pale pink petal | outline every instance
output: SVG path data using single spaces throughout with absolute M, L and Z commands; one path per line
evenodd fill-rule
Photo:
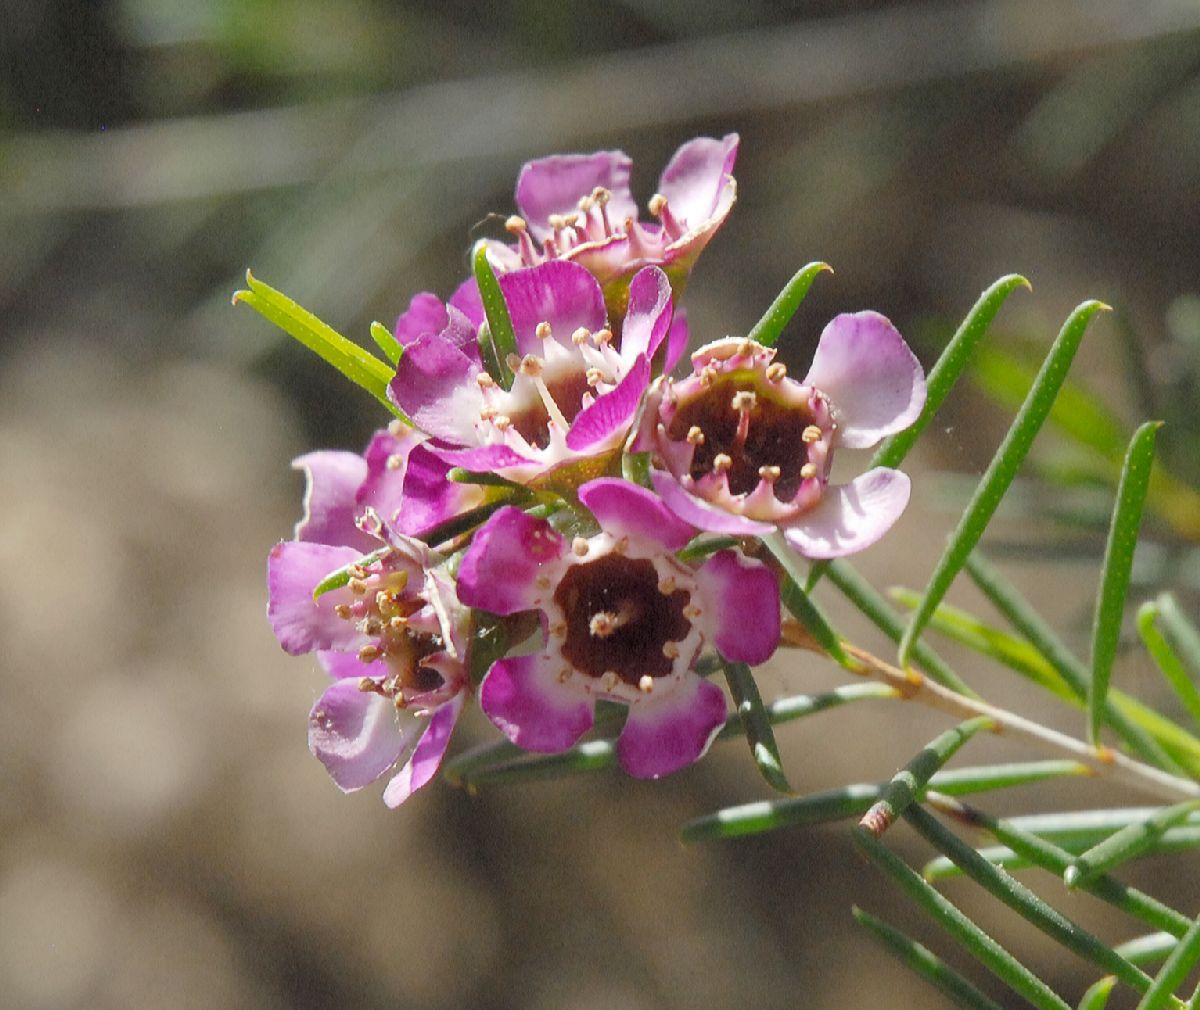
M 675 310 L 670 328 L 666 338 L 666 349 L 663 369 L 664 373 L 669 373 L 683 356 L 687 350 L 689 339 L 686 308 L 680 307 Z
M 627 217 L 637 218 L 637 207 L 628 187 L 633 163 L 622 151 L 603 151 L 587 155 L 557 155 L 529 162 L 523 166 L 518 178 L 515 197 L 518 209 L 527 222 L 532 234 L 540 241 L 553 233 L 549 225 L 550 215 L 570 215 L 577 212 L 580 198 L 591 195 L 596 187 L 607 189 L 611 195 L 607 208 L 610 221 L 619 228 Z
M 834 558 L 858 552 L 873 544 L 888 531 L 904 511 L 910 495 L 910 480 L 903 472 L 880 467 L 860 475 L 847 485 L 827 487 L 819 504 L 783 527 L 785 538 L 801 555 L 817 559 Z
M 686 222 L 691 230 L 702 226 L 714 214 L 727 176 L 731 175 L 737 155 L 739 139 L 737 134 L 730 134 L 720 139 L 702 137 L 693 139 L 679 148 L 662 174 L 659 191 L 668 201 L 668 206 L 676 219 Z
M 836 444 L 852 448 L 868 448 L 885 436 L 904 429 L 917 419 L 925 403 L 926 386 L 922 367 L 894 326 L 883 316 L 873 310 L 836 316 L 824 329 L 804 384 L 813 386 L 829 398 L 838 427 Z
M 470 277 L 459 285 L 448 301 L 448 306 L 461 312 L 476 332 L 485 319 L 485 315 L 477 283 L 474 277 Z
M 355 650 L 368 642 L 367 638 L 355 629 L 352 622 L 341 619 L 333 612 L 340 595 L 337 591 L 326 593 L 314 601 L 312 591 L 329 574 L 358 560 L 362 553 L 352 548 L 296 541 L 278 543 L 270 553 L 268 561 L 268 618 L 281 645 L 288 654 L 298 655 L 317 649 L 338 649 Z
M 629 715 L 618 741 L 618 760 L 627 773 L 636 778 L 657 778 L 687 766 L 703 755 L 726 721 L 726 701 L 722 689 L 690 672 L 677 687 L 661 696 L 650 695 L 630 706 Z
M 359 659 L 355 652 L 320 650 L 317 654 L 317 659 L 329 675 L 336 680 L 354 678 L 356 682 L 366 677 L 381 681 L 389 675 L 389 668 L 386 659 L 382 658 L 366 663 Z
M 559 680 L 559 670 L 544 656 L 530 655 L 505 659 L 495 663 L 483 681 L 480 691 L 480 707 L 508 739 L 525 750 L 543 753 L 556 753 L 571 747 L 593 725 L 594 703 L 592 698 Z
M 553 334 L 565 346 L 570 346 L 570 337 L 580 326 L 592 332 L 605 326 L 606 314 L 603 294 L 597 281 L 584 267 L 566 260 L 553 260 L 535 267 L 504 275 L 500 279 L 500 284 L 513 326 L 519 353 L 542 354 L 542 340 L 536 334 L 536 327 L 543 322 L 549 323 Z
M 666 274 L 657 267 L 646 267 L 638 272 L 630 283 L 627 309 L 621 333 L 621 356 L 629 360 L 640 353 L 652 358 L 668 332 L 672 319 L 672 289 Z
M 674 515 L 652 492 L 640 486 L 618 478 L 599 478 L 581 486 L 578 492 L 579 499 L 593 514 L 603 530 L 617 538 L 628 536 L 633 539 L 655 543 L 670 551 L 680 550 L 695 534 L 694 528 Z
M 484 502 L 484 493 L 480 486 L 450 482 L 446 476 L 451 466 L 422 444 L 414 449 L 409 456 L 403 483 L 402 495 L 389 501 L 390 511 L 379 511 L 399 532 L 412 536 L 418 536 Z
M 496 512 L 477 532 L 460 565 L 458 573 L 458 597 L 465 605 L 504 615 L 534 608 L 541 592 L 535 583 L 543 568 L 558 561 L 566 550 L 565 540 L 544 520 L 532 517 L 515 507 L 506 506 Z
M 309 715 L 309 748 L 323 764 L 337 785 L 344 791 L 357 790 L 373 781 L 395 764 L 406 750 L 415 745 L 422 726 L 413 716 L 407 716 L 401 725 L 394 703 L 378 694 L 359 690 L 357 681 L 343 678 L 330 686 L 316 703 Z
M 341 451 L 318 451 L 303 455 L 292 461 L 293 468 L 302 470 L 306 477 L 303 517 L 295 529 L 295 539 L 319 543 L 354 547 L 365 554 L 379 546 L 373 539 L 359 530 L 355 524 L 357 511 L 356 494 L 367 475 L 367 461 L 359 454 Z
M 359 508 L 371 507 L 380 517 L 392 522 L 404 499 L 405 480 L 411 454 L 427 437 L 423 432 L 409 427 L 398 437 L 386 429 L 377 431 L 365 451 L 366 474 L 357 491 L 356 502 Z
M 425 334 L 407 347 L 397 366 L 397 371 L 388 388 L 388 397 L 402 409 L 419 428 L 431 435 L 459 444 L 469 444 L 475 440 L 475 425 L 484 402 L 481 391 L 475 379 L 480 367 L 461 350 L 439 336 Z
M 395 808 L 430 781 L 437 771 L 448 747 L 455 724 L 462 710 L 465 696 L 460 693 L 437 709 L 432 716 L 409 761 L 405 762 L 383 791 L 383 800 L 388 807 Z
M 584 451 L 626 431 L 633 420 L 642 397 L 649 383 L 651 368 L 649 358 L 640 354 L 615 388 L 599 397 L 580 412 L 572 423 L 566 438 L 567 447 L 576 452 Z
M 402 346 L 406 346 L 414 341 L 420 336 L 427 333 L 436 334 L 440 332 L 446 327 L 448 320 L 446 307 L 434 293 L 422 292 L 413 296 L 408 309 L 398 317 L 393 334 Z
M 506 468 L 536 464 L 537 460 L 523 456 L 505 444 L 494 444 L 462 449 L 446 449 L 429 443 L 429 451 L 448 465 L 475 472 L 497 471 Z
M 692 495 L 681 486 L 673 476 L 662 471 L 652 471 L 651 476 L 652 483 L 666 505 L 676 516 L 696 527 L 707 531 L 735 535 L 759 535 L 771 532 L 776 528 L 773 524 L 760 522 L 717 507 Z
M 722 655 L 728 659 L 754 665 L 765 662 L 774 652 L 780 640 L 780 594 L 776 578 L 766 566 L 733 550 L 723 550 L 710 557 L 696 573 L 705 607 L 716 626 L 714 644 Z

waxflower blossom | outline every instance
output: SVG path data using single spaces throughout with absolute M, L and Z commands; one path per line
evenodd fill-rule
M 664 376 L 651 391 L 633 449 L 652 452 L 660 468 L 651 477 L 666 505 L 681 518 L 704 530 L 739 535 L 764 535 L 778 529 L 798 553 L 816 559 L 839 557 L 870 547 L 894 524 L 908 503 L 911 482 L 901 471 L 878 466 L 844 485 L 830 485 L 830 470 L 836 448 L 867 448 L 916 421 L 925 401 L 925 382 L 920 364 L 888 319 L 872 311 L 838 315 L 824 329 L 808 373 L 800 383 L 789 377 L 784 363 L 774 361 L 775 351 L 743 338 L 724 338 L 702 348 L 692 356 L 693 374 L 677 383 Z
M 726 719 L 726 702 L 722 690 L 692 669 L 702 649 L 712 647 L 731 660 L 760 664 L 772 655 L 780 637 L 779 588 L 769 568 L 732 550 L 721 550 L 696 569 L 673 556 L 694 535 L 693 527 L 677 518 L 647 489 L 615 478 L 601 478 L 581 486 L 578 497 L 601 527 L 594 536 L 566 538 L 545 521 L 510 506 L 499 510 L 478 531 L 459 568 L 459 596 L 464 602 L 502 616 L 536 610 L 542 618 L 545 642 L 532 654 L 506 657 L 493 664 L 480 689 L 481 708 L 511 741 L 528 751 L 557 752 L 572 746 L 593 724 L 595 701 L 602 698 L 626 704 L 630 710 L 618 743 L 618 758 L 627 773 L 650 779 L 677 770 L 701 757 Z
M 595 279 L 577 263 L 558 261 L 499 277 L 515 333 L 518 351 L 508 363 L 515 377 L 511 389 L 505 390 L 482 365 L 475 336 L 484 318 L 477 294 L 464 286 L 445 307 L 430 296 L 419 296 L 396 327 L 405 350 L 388 391 L 392 399 L 432 441 L 425 446 L 446 464 L 477 471 L 492 471 L 518 483 L 549 482 L 580 470 L 597 475 L 625 439 L 651 378 L 651 360 L 674 327 L 670 283 L 658 268 L 645 268 L 633 278 L 619 344 L 608 326 L 603 295 Z
M 369 498 L 382 506 L 400 499 L 405 466 L 420 446 L 418 433 L 378 432 L 365 456 L 344 452 L 315 452 L 296 460 L 308 477 L 304 516 L 296 529 L 296 540 L 278 543 L 268 558 L 269 618 L 283 650 L 294 655 L 316 651 L 321 664 L 335 680 L 309 712 L 309 745 L 339 787 L 348 792 L 362 788 L 395 766 L 398 770 L 384 790 L 385 803 L 396 807 L 435 774 L 470 686 L 466 661 L 469 611 L 459 603 L 440 556 L 380 518 Z M 316 586 L 340 571 L 342 584 L 313 599 Z
M 663 171 L 657 192 L 648 204 L 654 222 L 640 221 L 638 207 L 628 187 L 633 163 L 623 151 L 603 151 L 585 155 L 557 155 L 526 163 L 519 174 L 515 196 L 519 214 L 509 218 L 506 228 L 516 239 L 514 246 L 493 243 L 488 253 L 499 270 L 509 271 L 560 259 L 578 262 L 595 275 L 608 295 L 611 284 L 647 265 L 659 265 L 674 279 L 687 276 L 699 255 L 727 217 L 736 199 L 736 184 L 732 175 L 740 138 L 734 133 L 720 139 L 697 137 L 679 148 Z

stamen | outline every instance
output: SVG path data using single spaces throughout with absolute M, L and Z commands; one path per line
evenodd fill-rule
M 805 463 L 800 470 L 800 475 L 802 479 L 809 479 L 814 478 L 817 474 L 817 467 L 811 463 Z
M 757 404 L 757 395 L 752 391 L 747 390 L 735 392 L 731 402 L 732 409 L 739 412 L 744 412 L 754 410 Z
M 612 342 L 613 336 L 612 332 L 607 328 L 602 328 L 594 333 L 594 339 L 597 346 L 603 346 Z
M 598 207 L 602 207 L 606 206 L 612 195 L 610 191 L 603 187 L 597 186 L 592 192 L 591 197 Z
M 787 371 L 786 365 L 781 362 L 775 362 L 767 367 L 765 374 L 768 381 L 773 382 L 778 382 L 785 378 Z
M 379 693 L 381 687 L 376 680 L 370 677 L 363 676 L 358 682 L 358 690 L 363 693 Z
M 482 421 L 487 422 L 494 420 L 500 413 L 496 407 L 486 406 L 480 410 L 479 416 Z
M 654 686 L 654 679 L 649 675 L 643 675 L 638 682 L 638 686 L 639 690 L 646 694 L 652 693 Z
M 547 321 L 540 321 L 535 328 L 535 336 L 543 340 L 549 339 L 552 336 L 550 323 Z
M 512 418 L 505 414 L 497 414 L 492 420 L 492 424 L 494 424 L 499 431 L 508 431 L 512 426 Z
M 595 204 L 594 199 L 589 195 L 585 195 L 579 199 L 577 206 L 581 213 L 586 215 L 591 211 Z
M 541 376 L 540 371 L 533 379 L 549 416 L 550 422 L 558 426 L 561 432 L 566 433 L 571 426 L 562 413 Z
M 401 454 L 393 454 L 388 456 L 385 465 L 386 469 L 394 471 L 399 469 L 403 466 L 404 458 Z
M 717 475 L 729 471 L 732 467 L 733 463 L 731 457 L 727 454 L 723 453 L 719 453 L 713 458 L 712 468 L 712 472 Z
M 389 625 L 392 630 L 398 632 L 406 628 L 408 622 L 408 618 L 401 615 L 396 615 L 389 619 Z
M 373 644 L 364 645 L 358 652 L 357 657 L 362 663 L 371 663 L 378 659 L 381 654 L 379 647 Z
M 650 214 L 656 217 L 660 216 L 667 205 L 667 198 L 660 193 L 656 193 L 651 198 L 649 202 L 648 207 Z
M 572 550 L 574 554 L 580 557 L 586 556 L 589 551 L 589 543 L 587 539 L 583 537 L 575 537 L 572 543 Z
M 366 569 L 360 564 L 355 564 L 349 568 L 349 573 L 352 578 L 359 579 L 366 579 L 368 574 Z
M 613 691 L 619 682 L 620 678 L 616 671 L 610 670 L 605 672 L 601 678 L 601 684 L 603 689 L 609 692 Z
M 740 342 L 737 349 L 739 355 L 746 357 L 751 357 L 754 352 L 754 343 L 747 339 Z
M 515 373 L 520 370 L 521 363 L 521 359 L 517 354 L 510 352 L 505 356 L 505 362 L 511 371 Z
M 556 232 L 561 231 L 566 225 L 566 220 L 562 215 L 556 214 L 549 214 L 547 220 L 549 226 Z
M 344 620 L 349 620 L 352 616 L 350 605 L 342 603 L 335 606 L 334 611 L 337 617 Z
M 540 377 L 545 363 L 535 355 L 527 354 L 520 360 L 519 371 L 523 374 L 535 378 Z
M 387 431 L 394 437 L 399 438 L 409 430 L 399 419 L 394 419 L 388 423 Z
M 584 327 L 578 327 L 573 333 L 571 339 L 576 346 L 582 346 L 590 339 L 591 333 Z
M 702 616 L 703 611 L 700 607 L 694 604 L 690 604 L 682 610 L 683 615 L 690 620 L 694 620 Z
M 705 435 L 699 426 L 692 425 L 689 429 L 686 436 L 686 441 L 693 446 L 700 446 L 704 444 L 705 440 Z
M 568 629 L 565 622 L 559 622 L 550 627 L 550 634 L 555 637 L 565 637 Z
M 381 635 L 383 631 L 383 625 L 379 618 L 374 616 L 369 616 L 362 622 L 361 631 L 370 637 L 377 637 Z
M 606 379 L 603 372 L 600 368 L 592 367 L 586 370 L 585 375 L 588 386 L 593 388 L 597 386 Z
M 766 465 L 758 468 L 758 474 L 762 480 L 773 483 L 779 479 L 781 475 L 781 467 L 773 465 Z
M 494 388 L 497 384 L 494 378 L 488 372 L 481 372 L 476 375 L 476 383 L 482 388 Z
M 669 596 L 674 593 L 677 587 L 677 582 L 674 576 L 668 576 L 660 581 L 658 585 L 658 591 L 665 596 Z
M 352 593 L 359 596 L 366 595 L 367 587 L 364 581 L 358 578 L 351 578 L 348 583 L 349 588 Z
M 803 443 L 811 444 L 819 441 L 822 435 L 821 429 L 816 425 L 809 424 L 803 431 L 801 436 Z
M 699 373 L 699 381 L 701 386 L 706 388 L 714 383 L 717 379 L 718 373 L 716 368 L 710 364 L 704 366 Z
M 519 235 L 525 232 L 527 228 L 527 224 L 523 218 L 517 215 L 513 215 L 508 217 L 505 223 L 505 228 L 510 234 Z
M 665 641 L 661 649 L 663 656 L 672 660 L 677 659 L 680 655 L 680 650 L 678 644 L 673 641 Z
M 572 671 L 570 667 L 563 667 L 558 674 L 558 679 L 559 683 L 565 683 L 570 678 Z

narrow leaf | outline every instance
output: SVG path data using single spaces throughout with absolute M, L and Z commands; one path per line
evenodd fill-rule
M 1106 873 L 1123 863 L 1138 856 L 1163 835 L 1168 829 L 1184 820 L 1200 808 L 1200 800 L 1193 800 L 1164 808 L 1142 821 L 1130 824 L 1116 832 L 1075 859 L 1064 872 L 1063 879 L 1067 887 L 1073 888 L 1101 873 Z
M 329 591 L 346 586 L 353 576 L 353 572 L 360 568 L 368 568 L 373 564 L 381 559 L 393 549 L 389 545 L 361 557 L 355 561 L 334 571 L 321 580 L 314 589 L 312 594 L 314 601 Z
M 808 264 L 795 274 L 780 292 L 764 315 L 747 334 L 747 338 L 757 342 L 765 347 L 773 347 L 777 342 L 783 330 L 798 309 L 817 275 L 824 271 L 832 272 L 832 267 L 822 262 L 814 262 Z
M 999 979 L 1040 1010 L 1063 1010 L 1069 1006 L 1042 981 L 895 855 L 866 831 L 855 828 L 853 835 L 855 843 L 944 929 Z
M 1190 676 L 1180 657 L 1157 625 L 1161 614 L 1159 602 L 1147 600 L 1138 610 L 1136 622 L 1139 634 L 1148 652 L 1168 683 L 1198 726 L 1200 726 L 1200 690 Z
M 928 949 L 882 921 L 854 905 L 851 911 L 856 921 L 870 931 L 883 946 L 903 963 L 930 982 L 949 997 L 957 1006 L 975 1010 L 1001 1010 L 1000 1006 L 984 994 L 971 983 Z
M 498 280 L 487 256 L 487 245 L 481 242 L 476 247 L 473 257 L 473 271 L 479 290 L 488 326 L 494 346 L 499 372 L 498 380 L 505 389 L 511 389 L 513 375 L 508 363 L 508 355 L 518 355 L 518 348 L 514 329 L 505 299 Z
M 1092 985 L 1085 993 L 1078 1006 L 1078 1010 L 1106 1010 L 1110 994 L 1117 981 L 1114 976 L 1105 976 Z
M 1096 774 L 1090 767 L 1070 760 L 1045 760 L 976 767 L 941 770 L 930 783 L 940 793 L 953 796 L 983 791 L 1004 789 L 1064 777 L 1088 777 Z
M 387 328 L 377 321 L 373 321 L 370 326 L 370 334 L 378 347 L 393 366 L 397 365 L 403 354 L 404 348 Z
M 993 721 L 986 717 L 976 717 L 944 732 L 928 744 L 885 786 L 881 797 L 862 818 L 859 825 L 878 839 L 899 815 L 903 814 L 928 784 L 931 777 L 948 762 L 964 743 L 981 730 L 994 727 Z
M 1112 951 L 1106 944 L 1052 907 L 1015 879 L 983 858 L 957 836 L 919 806 L 912 806 L 904 812 L 905 819 L 932 845 L 947 856 L 972 879 L 990 893 L 1060 945 L 1095 964 L 1137 990 L 1145 993 L 1150 986 L 1151 980 L 1146 974 Z
M 899 666 L 907 668 L 916 641 L 982 535 L 1004 494 L 1011 483 L 1047 416 L 1092 317 L 1108 307 L 1094 300 L 1080 305 L 1068 318 L 1050 350 L 1024 402 L 1000 447 L 982 478 L 931 577 L 920 607 L 911 618 L 899 645 Z
M 791 787 L 786 780 L 773 731 L 750 667 L 746 664 L 725 660 L 723 664 L 724 673 L 754 759 L 764 779 L 775 789 L 782 792 L 791 792 Z
M 477 347 L 484 369 L 490 377 L 505 389 L 511 388 L 513 373 L 508 367 L 507 362 L 502 362 L 499 358 L 489 325 L 485 319 L 480 325 L 476 335 Z
M 845 653 L 840 639 L 816 604 L 801 587 L 803 580 L 795 556 L 782 535 L 777 531 L 763 537 L 762 541 L 783 569 L 783 577 L 780 581 L 781 599 L 788 610 L 804 627 L 822 649 L 844 668 L 855 669 L 855 662 Z
M 1152 987 L 1138 1004 L 1137 1010 L 1159 1010 L 1171 1002 L 1176 989 L 1185 979 L 1200 960 L 1200 918 L 1197 918 L 1173 950 L 1154 979 Z M 1195 1006 L 1196 1000 L 1194 996 L 1190 1005 Z
M 404 416 L 387 397 L 387 387 L 394 374 L 392 369 L 360 347 L 338 333 L 311 313 L 280 292 L 254 277 L 248 269 L 246 279 L 249 290 L 238 290 L 233 296 L 233 304 L 247 304 L 318 355 L 347 378 L 370 393 L 398 417 Z
M 1194 675 L 1200 678 L 1200 630 L 1182 612 L 1172 594 L 1162 594 L 1157 600 L 1160 612 L 1168 638 L 1179 652 Z
M 1117 946 L 1113 949 L 1131 962 L 1140 965 L 1163 961 L 1179 943 L 1179 938 L 1171 933 L 1157 932 L 1134 938 Z
M 1105 713 L 1105 702 L 1118 645 L 1127 592 L 1154 452 L 1156 433 L 1162 422 L 1147 422 L 1138 428 L 1129 444 L 1122 469 L 1102 567 L 1093 627 L 1091 656 L 1092 666 L 1088 697 L 1088 729 L 1090 742 L 1098 744 Z

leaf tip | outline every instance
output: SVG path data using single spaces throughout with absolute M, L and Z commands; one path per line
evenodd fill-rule
M 1076 864 L 1073 863 L 1066 868 L 1063 873 L 1063 879 L 1065 886 L 1069 889 L 1074 889 L 1081 879 L 1083 875 L 1081 868 Z

